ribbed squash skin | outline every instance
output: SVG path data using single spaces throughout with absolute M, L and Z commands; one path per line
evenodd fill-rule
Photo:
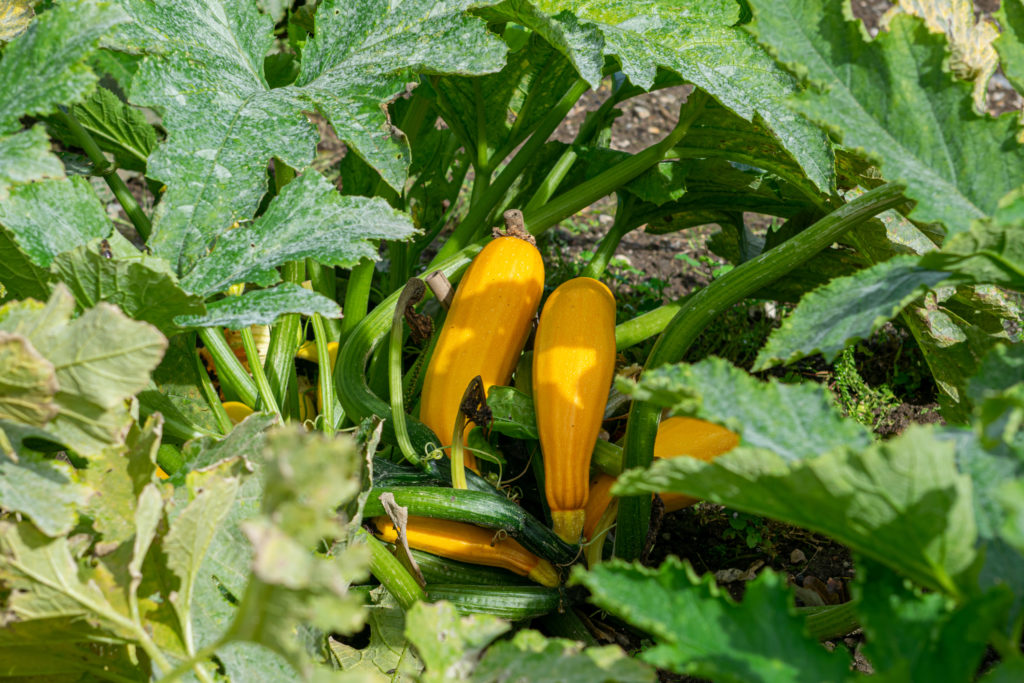
M 609 289 L 596 279 L 581 277 L 565 282 L 550 295 L 541 315 L 534 343 L 533 388 L 536 418 L 544 462 L 546 496 L 551 510 L 554 530 L 566 542 L 577 543 L 583 530 L 584 510 L 588 496 L 590 459 L 601 425 L 615 366 L 615 301 Z
M 443 447 L 450 446 L 459 404 L 470 380 L 480 374 L 486 390 L 491 386 L 508 384 L 531 328 L 532 319 L 538 308 L 544 285 L 544 265 L 539 251 L 525 240 L 508 236 L 494 239 L 475 257 L 459 283 L 430 361 L 425 372 L 421 397 L 420 420 L 436 434 Z M 475 459 L 467 452 L 466 464 L 473 467 Z
M 736 447 L 740 438 L 728 429 L 706 421 L 684 417 L 672 417 L 661 421 L 656 435 L 654 453 L 654 458 L 669 458 L 685 455 L 708 462 Z M 605 510 L 613 499 L 610 490 L 616 478 L 601 473 L 591 484 L 590 493 L 585 510 L 585 537 L 589 540 Z M 673 512 L 698 502 L 695 498 L 675 493 L 660 493 L 666 512 Z
M 406 528 L 406 536 L 410 547 L 468 563 L 504 568 L 550 587 L 558 586 L 559 581 L 557 572 L 549 562 L 529 552 L 513 539 L 507 538 L 495 541 L 496 532 L 466 523 L 424 517 L 410 516 Z M 397 541 L 397 531 L 389 519 L 385 516 L 373 518 L 381 540 L 393 543 Z

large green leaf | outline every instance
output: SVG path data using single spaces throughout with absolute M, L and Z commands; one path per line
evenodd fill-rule
M 722 424 L 740 436 L 742 445 L 770 450 L 786 462 L 799 462 L 839 447 L 866 448 L 872 439 L 866 429 L 853 421 L 841 418 L 823 386 L 814 384 L 785 384 L 777 381 L 763 382 L 719 358 L 710 358 L 693 365 L 668 365 L 645 373 L 637 383 L 619 380 L 616 387 L 638 400 L 651 401 L 661 407 L 669 408 L 672 414 L 690 414 Z
M 43 126 L 37 125 L 29 129 L 6 137 L 0 137 L 0 201 L 6 200 L 10 186 L 44 179 L 59 179 L 65 177 L 64 168 L 58 157 L 50 151 L 50 145 Z
M 94 239 L 104 238 L 111 234 L 113 227 L 101 203 L 84 177 L 76 176 L 69 179 L 45 181 L 12 187 L 9 198 L 0 203 L 0 224 L 11 233 L 19 248 L 36 266 L 49 267 L 55 257 L 59 254 L 85 244 Z
M 202 297 L 185 292 L 165 261 L 130 248 L 126 259 L 115 253 L 113 259 L 102 254 L 100 242 L 95 241 L 55 257 L 52 269 L 71 290 L 80 307 L 89 308 L 102 301 L 115 305 L 132 318 L 150 323 L 169 336 L 180 331 L 173 319 L 180 315 L 203 315 L 206 311 Z
M 874 40 L 868 41 L 861 23 L 848 20 L 843 0 L 758 0 L 752 3 L 756 16 L 750 30 L 775 53 L 780 61 L 811 80 L 817 88 L 793 99 L 796 107 L 810 118 L 839 133 L 847 147 L 861 149 L 878 162 L 886 179 L 906 184 L 908 197 L 918 202 L 911 216 L 922 223 L 943 222 L 950 234 L 966 231 L 972 220 L 991 214 L 1004 193 L 1024 183 L 1024 158 L 1014 140 L 1015 118 L 1009 115 L 996 119 L 973 112 L 970 85 L 956 80 L 944 66 L 947 56 L 944 36 L 931 33 L 921 20 L 905 15 L 896 16 Z
M 556 638 L 546 638 L 535 630 L 522 630 L 508 640 L 499 641 L 489 648 L 474 672 L 473 680 L 482 683 L 495 683 L 512 680 L 526 680 L 532 683 L 650 683 L 656 680 L 655 671 L 627 655 L 616 645 L 585 648 L 578 641 Z
M 0 68 L 0 135 L 17 130 L 19 117 L 52 113 L 58 104 L 69 105 L 79 101 L 94 87 L 98 77 L 82 62 L 104 35 L 128 17 L 115 5 L 97 0 L 64 0 L 43 14 L 23 33 L 5 47 Z
M 264 57 L 273 41 L 272 21 L 249 3 L 126 0 L 126 7 L 136 22 L 121 30 L 121 46 L 146 53 L 132 86 L 132 102 L 161 110 L 169 138 L 150 157 L 149 174 L 169 186 L 155 215 L 152 249 L 169 260 L 180 276 L 190 271 L 215 239 L 238 221 L 250 220 L 267 188 L 267 163 L 273 156 L 298 169 L 313 160 L 318 134 L 302 112 L 315 107 L 328 117 L 340 138 L 382 172 L 383 177 L 397 189 L 403 185 L 408 156 L 396 140 L 381 104 L 404 91 L 409 69 L 461 73 L 497 70 L 501 66 L 505 46 L 486 32 L 482 21 L 461 15 L 463 2 L 456 0 L 409 0 L 392 6 L 379 0 L 339 3 L 323 2 L 318 9 L 316 36 L 305 44 L 298 85 L 270 90 L 264 76 Z
M 868 337 L 921 295 L 923 289 L 933 287 L 948 277 L 948 273 L 923 269 L 917 266 L 918 257 L 907 255 L 896 257 L 848 276 L 835 278 L 827 284 L 807 294 L 779 328 L 773 330 L 755 362 L 754 370 L 762 370 L 778 364 L 788 364 L 815 353 L 822 353 L 829 362 L 849 344 Z
M 473 0 L 404 0 L 398 3 L 379 0 L 326 0 L 317 10 L 315 35 L 304 47 L 300 75 L 292 92 L 315 105 L 328 119 L 340 138 L 346 142 L 396 190 L 402 190 L 408 164 L 408 148 L 403 136 L 392 129 L 380 104 L 405 91 L 410 72 L 469 75 L 494 72 L 503 67 L 507 48 L 501 40 L 485 31 L 483 22 L 464 13 Z
M 748 121 L 761 119 L 819 189 L 829 193 L 835 182 L 834 159 L 825 135 L 785 106 L 785 98 L 796 91 L 795 81 L 781 70 L 738 24 L 741 20 L 739 3 L 728 0 L 657 0 L 650 2 L 627 0 L 611 3 L 595 3 L 582 0 L 507 0 L 480 11 L 483 15 L 519 23 L 537 31 L 569 57 L 582 77 L 596 88 L 602 77 L 605 55 L 616 56 L 623 71 L 633 83 L 647 89 L 653 85 L 658 67 L 668 68 L 715 97 L 718 101 Z
M 140 110 L 125 103 L 109 89 L 100 86 L 83 102 L 72 107 L 70 111 L 102 150 L 112 153 L 118 168 L 145 172 L 148 156 L 158 144 L 156 130 L 147 120 L 145 114 Z M 60 139 L 72 146 L 80 145 L 76 138 L 59 119 L 53 119 L 50 125 Z
M 849 660 L 837 652 L 830 653 L 803 633 L 803 620 L 791 613 L 790 594 L 777 574 L 767 570 L 747 584 L 742 603 L 738 604 L 723 596 L 709 574 L 700 580 L 689 566 L 670 556 L 657 570 L 618 561 L 600 564 L 588 573 L 576 568 L 572 579 L 590 589 L 593 603 L 652 635 L 656 645 L 640 653 L 641 658 L 659 667 L 679 673 L 726 683 L 841 681 L 847 677 Z
M 212 252 L 184 280 L 185 287 L 192 291 L 211 293 L 225 290 L 232 284 L 246 282 L 267 286 L 281 280 L 275 267 L 289 261 L 311 258 L 324 265 L 352 267 L 362 259 L 377 260 L 376 240 L 403 240 L 413 236 L 415 229 L 409 216 L 391 208 L 383 199 L 343 196 L 318 172 L 308 171 L 287 185 L 255 222 L 227 232 L 218 239 Z
M 292 283 L 283 283 L 271 289 L 254 290 L 238 296 L 229 296 L 206 305 L 207 311 L 206 315 L 185 315 L 175 317 L 175 323 L 183 327 L 224 327 L 239 329 L 259 324 L 271 324 L 281 315 L 287 313 L 300 313 L 306 315 L 319 314 L 328 318 L 341 318 L 341 312 L 338 304 L 322 295 Z
M 141 414 L 149 415 L 159 411 L 168 422 L 172 421 L 182 424 L 191 424 L 214 433 L 219 429 L 210 408 L 199 388 L 196 372 L 196 342 L 194 333 L 172 336 L 163 360 L 153 373 L 150 385 L 138 395 Z
M 167 342 L 153 326 L 128 319 L 115 307 L 102 303 L 75 319 L 71 319 L 75 306 L 74 299 L 65 287 L 59 286 L 44 309 L 35 302 L 15 303 L 0 308 L 0 330 L 24 336 L 40 354 L 54 366 L 59 388 L 54 400 L 60 410 L 47 426 L 47 430 L 68 446 L 83 454 L 93 453 L 106 446 L 122 444 L 132 421 L 126 400 L 142 390 L 149 382 L 150 374 L 163 356 Z
M 887 680 L 918 681 L 933 680 L 970 681 L 984 656 L 990 633 L 1002 621 L 1012 594 L 1007 589 L 997 590 L 973 598 L 954 609 L 944 595 L 924 592 L 909 585 L 903 578 L 876 562 L 860 559 L 857 563 L 856 592 L 859 598 L 857 612 L 867 637 L 864 653 L 876 671 Z
M 933 431 L 915 426 L 892 440 L 865 448 L 836 448 L 801 460 L 789 461 L 770 451 L 741 446 L 707 464 L 689 457 L 655 462 L 649 470 L 629 470 L 619 477 L 614 493 L 624 495 L 670 491 L 718 502 L 735 509 L 772 518 L 826 534 L 853 549 L 900 572 L 924 586 L 962 598 L 971 583 L 971 567 L 976 557 L 977 531 L 972 507 L 971 480 L 957 470 L 953 444 L 937 437 Z M 766 412 L 773 406 L 762 398 Z
M 332 659 L 346 672 L 363 675 L 372 683 L 411 682 L 423 668 L 404 636 L 405 614 L 397 604 L 375 604 L 369 607 L 367 623 L 370 633 L 369 642 L 365 647 L 357 648 L 338 640 L 330 639 L 329 646 Z M 381 591 L 390 598 L 385 589 L 381 587 L 374 590 L 371 595 Z

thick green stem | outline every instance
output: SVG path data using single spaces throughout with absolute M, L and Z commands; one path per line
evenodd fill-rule
M 609 194 L 661 161 L 676 142 L 684 136 L 692 124 L 704 110 L 708 96 L 696 89 L 690 96 L 682 111 L 678 124 L 665 139 L 638 153 L 621 161 L 590 180 L 586 181 L 528 213 L 524 212 L 524 221 L 529 232 L 535 235 Z
M 867 193 L 841 207 L 785 242 L 728 272 L 688 298 L 656 343 L 645 365 L 645 370 L 680 361 L 693 342 L 719 313 L 786 274 L 834 242 L 846 231 L 878 214 L 903 202 L 901 185 L 889 183 Z M 625 441 L 623 469 L 647 467 L 652 459 L 654 441 L 661 410 L 649 402 L 634 401 L 630 412 Z M 630 561 L 639 557 L 645 542 L 650 514 L 650 495 L 621 498 L 615 555 Z
M 95 174 L 102 176 L 139 234 L 145 240 L 149 239 L 152 229 L 151 222 L 131 194 L 121 177 L 116 173 L 117 169 L 115 165 L 110 164 L 97 144 L 74 115 L 62 107 L 58 112 L 58 116 L 68 127 L 82 148 L 95 166 Z
M 265 365 L 267 380 L 278 405 L 284 405 L 291 382 L 291 369 L 294 365 L 294 356 L 301 342 L 300 336 L 302 323 L 300 314 L 291 313 L 280 316 L 272 327 Z M 301 284 L 305 276 L 305 265 L 303 261 L 286 262 L 282 270 L 282 279 L 286 282 Z
M 329 266 L 325 266 L 310 258 L 306 258 L 306 272 L 314 290 L 332 300 L 336 300 L 337 293 L 335 268 Z M 324 324 L 330 341 L 336 342 L 340 340 L 341 323 L 340 319 L 324 318 Z
M 197 383 L 214 416 L 220 432 L 225 435 L 232 431 L 233 426 L 228 416 L 198 353 L 193 351 L 193 357 Z
M 254 380 L 256 384 L 258 394 L 261 401 L 261 410 L 274 413 L 283 420 L 279 406 L 262 366 L 251 328 L 245 327 L 240 330 L 240 334 L 247 360 Z
M 336 399 L 333 380 L 333 370 L 329 350 L 329 341 L 323 317 L 318 314 L 313 314 L 312 322 L 317 349 L 318 369 L 318 380 L 321 399 L 321 413 L 322 431 L 327 435 L 332 437 L 335 433 L 336 420 L 334 410 Z
M 634 226 L 630 225 L 631 207 L 633 203 L 630 195 L 624 199 L 620 192 L 614 222 L 609 231 L 600 241 L 594 255 L 579 275 L 600 280 L 611 258 L 614 254 L 622 239 Z
M 222 385 L 227 387 L 246 405 L 251 408 L 255 408 L 258 398 L 258 390 L 255 382 L 235 355 L 226 341 L 221 328 L 199 328 L 198 333 L 206 348 L 213 358 L 218 378 Z
M 536 156 L 551 134 L 563 120 L 576 102 L 589 87 L 585 81 L 577 80 L 569 90 L 545 117 L 529 139 L 497 177 L 478 198 L 474 197 L 470 210 L 462 221 L 439 251 L 428 267 L 428 271 L 436 270 L 439 264 L 459 251 L 472 241 L 481 229 L 486 229 L 486 219 L 501 201 L 516 179 Z
M 667 303 L 653 310 L 647 312 L 616 326 L 615 331 L 616 346 L 617 350 L 627 349 L 662 332 L 682 307 L 689 295 L 680 299 Z
M 375 263 L 367 258 L 351 269 L 347 286 L 343 305 L 340 338 L 343 343 L 352 331 L 367 315 L 369 300 L 375 268 Z
M 371 555 L 370 570 L 374 577 L 383 584 L 399 604 L 403 610 L 409 610 L 417 601 L 426 601 L 426 595 L 414 578 L 391 553 L 384 544 L 362 528 L 357 534 L 369 547 Z
M 407 283 L 400 295 L 393 313 L 389 344 L 389 357 L 388 372 L 391 415 L 398 445 L 404 457 L 415 466 L 423 468 L 420 456 L 411 443 L 407 426 L 402 383 L 402 367 L 403 325 L 404 313 L 409 306 L 422 298 L 425 288 L 423 281 L 415 278 Z

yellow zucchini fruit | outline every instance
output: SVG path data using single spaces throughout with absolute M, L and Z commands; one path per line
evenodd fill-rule
M 544 586 L 555 587 L 559 585 L 558 573 L 550 562 L 532 554 L 511 538 L 496 540 L 498 532 L 467 523 L 424 517 L 410 516 L 406 528 L 406 536 L 410 547 L 452 559 L 469 563 L 503 568 L 530 579 Z M 394 544 L 397 540 L 397 531 L 391 521 L 385 515 L 373 519 L 380 539 Z
M 568 281 L 556 288 L 544 305 L 534 342 L 533 379 L 534 406 L 544 465 L 546 497 L 550 508 L 555 533 L 568 543 L 578 543 L 583 530 L 588 493 L 590 460 L 599 433 L 615 367 L 615 300 L 609 289 L 602 283 L 592 278 L 580 277 Z
M 237 425 L 247 417 L 253 413 L 253 409 L 240 402 L 232 401 L 225 401 L 223 406 L 232 424 Z
M 723 427 L 703 420 L 686 417 L 672 417 L 661 421 L 656 435 L 654 453 L 654 458 L 670 458 L 684 455 L 708 462 L 736 447 L 740 441 L 738 435 Z M 592 483 L 585 511 L 584 538 L 592 539 L 599 521 L 613 499 L 610 489 L 616 478 L 601 473 Z M 659 493 L 666 512 L 674 512 L 698 502 L 696 498 L 674 493 Z
M 458 285 L 434 350 L 424 374 L 419 419 L 435 433 L 443 449 L 450 446 L 460 402 L 471 379 L 479 375 L 483 381 L 485 393 L 492 385 L 507 385 L 527 339 L 543 292 L 544 267 L 541 255 L 535 246 L 520 238 L 505 236 L 496 238 L 486 245 L 471 263 Z M 475 458 L 467 452 L 465 465 L 475 468 Z

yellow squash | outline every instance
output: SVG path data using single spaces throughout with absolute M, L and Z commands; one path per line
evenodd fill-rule
M 654 453 L 654 458 L 670 458 L 684 455 L 708 462 L 736 447 L 740 438 L 728 429 L 703 420 L 685 417 L 672 417 L 661 421 L 656 435 Z M 586 507 L 584 536 L 589 540 L 593 538 L 599 521 L 613 499 L 610 490 L 616 479 L 606 474 L 601 474 L 592 482 Z M 660 493 L 666 512 L 673 512 L 696 503 L 697 499 L 685 495 L 670 493 Z
M 541 315 L 535 339 L 533 365 L 533 389 L 536 419 L 544 461 L 545 492 L 551 511 L 554 531 L 566 542 L 578 543 L 583 529 L 588 492 L 590 459 L 601 425 L 615 366 L 615 300 L 609 289 L 593 278 L 580 277 L 563 283 L 548 298 Z
M 544 269 L 542 258 L 535 246 L 520 238 L 507 236 L 494 239 L 475 257 L 459 283 L 430 361 L 425 372 L 421 397 L 420 420 L 434 432 L 443 448 L 450 446 L 459 405 L 470 379 L 480 374 L 486 391 L 493 385 L 504 385 L 509 382 L 530 330 L 543 291 Z M 475 468 L 475 459 L 467 452 L 466 465 Z
M 557 571 L 549 562 L 532 554 L 513 539 L 507 538 L 496 540 L 496 531 L 461 522 L 422 517 L 412 516 L 407 520 L 406 535 L 410 547 L 437 555 L 469 563 L 504 568 L 549 587 L 555 587 L 560 583 Z M 373 518 L 381 540 L 394 543 L 397 539 L 397 532 L 391 521 L 385 516 Z

